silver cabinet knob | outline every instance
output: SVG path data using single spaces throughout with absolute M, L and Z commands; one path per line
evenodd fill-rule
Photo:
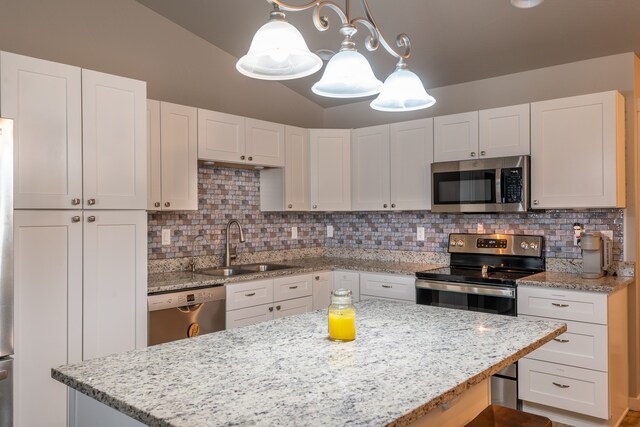
M 470 155 L 471 157 L 475 157 L 476 156 L 476 152 L 471 152 Z
M 166 207 L 170 207 L 170 202 L 165 202 L 164 205 Z
M 317 209 L 317 205 L 313 205 L 313 209 Z
M 396 207 L 396 204 L 392 203 L 394 204 L 391 204 L 391 207 L 394 208 Z
M 252 155 L 251 157 L 250 155 L 248 158 L 249 161 L 252 161 L 253 159 Z
M 480 155 L 483 156 L 487 155 L 486 154 L 486 152 L 484 151 L 480 151 Z
M 96 204 L 96 199 L 90 198 L 92 199 L 88 199 L 87 202 L 88 205 L 92 206 Z
M 539 201 L 538 200 L 534 200 L 533 203 L 535 205 L 539 205 Z
M 88 222 L 91 223 L 95 222 L 96 221 L 96 217 L 94 216 L 89 216 L 87 219 Z
M 79 198 L 73 198 L 71 202 L 73 206 L 74 205 L 79 205 L 81 203 L 81 199 Z
M 269 311 L 272 312 L 273 312 L 274 308 L 275 307 L 269 307 Z
M 277 305 L 276 308 L 276 310 L 280 311 L 281 310 L 281 306 L 279 305 Z
M 245 160 L 245 156 L 243 154 L 240 158 L 241 160 Z
M 387 208 L 389 206 L 387 204 L 383 204 L 383 208 Z
M 161 205 L 161 203 L 159 202 L 155 202 L 154 205 L 156 207 L 160 207 Z
M 73 223 L 77 223 L 80 222 L 81 218 L 80 216 L 73 216 L 71 220 Z
M 288 207 L 290 210 L 292 208 L 292 204 L 289 204 Z

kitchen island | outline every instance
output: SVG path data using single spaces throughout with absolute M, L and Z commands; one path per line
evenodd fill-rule
M 486 389 L 487 378 L 565 331 L 564 324 L 425 306 L 370 300 L 357 304 L 357 339 L 345 343 L 328 341 L 326 311 L 318 311 L 105 357 L 52 369 L 52 376 L 75 390 L 144 424 L 179 426 L 214 425 L 348 425 L 363 426 L 406 425 L 420 420 L 455 400 L 460 401 L 476 386 Z M 76 419 L 91 416 L 91 411 L 82 409 L 83 402 L 91 401 L 82 395 L 76 404 Z

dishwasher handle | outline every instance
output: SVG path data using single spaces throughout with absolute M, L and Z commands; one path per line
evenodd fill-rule
M 148 296 L 148 308 L 149 312 L 182 307 L 184 309 L 185 306 L 193 306 L 208 302 L 225 300 L 225 286 L 215 286 L 184 291 L 164 293 L 160 294 L 152 294 Z

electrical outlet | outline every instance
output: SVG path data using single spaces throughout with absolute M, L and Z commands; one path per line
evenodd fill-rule
M 477 223 L 477 233 L 481 234 L 485 232 L 484 229 L 484 224 L 482 223 Z
M 575 246 L 578 246 L 580 242 L 580 239 L 584 231 L 584 227 L 582 224 L 578 223 L 574 223 L 573 226 L 573 233 L 574 231 L 573 241 Z
M 292 226 L 291 229 L 291 238 L 293 239 L 297 239 L 298 237 L 298 231 L 297 226 Z
M 327 225 L 326 231 L 327 233 L 327 237 L 331 238 L 334 237 L 334 227 L 331 225 Z
M 605 237 L 606 237 L 610 240 L 613 241 L 613 230 L 603 230 L 605 231 L 600 231 L 600 234 Z
M 162 239 L 161 244 L 164 245 L 170 245 L 171 243 L 171 230 L 169 229 L 162 229 Z
M 417 241 L 424 241 L 425 239 L 425 228 L 421 226 L 420 225 L 417 229 L 416 237 Z

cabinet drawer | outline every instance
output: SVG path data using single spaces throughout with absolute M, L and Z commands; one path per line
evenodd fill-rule
M 607 325 L 607 295 L 605 294 L 558 289 L 518 286 L 518 313 L 528 315 L 603 324 Z
M 608 371 L 607 348 L 608 350 L 607 326 L 602 325 L 569 321 L 565 321 L 568 331 L 531 353 L 527 357 L 538 360 L 558 363 L 606 372 Z M 545 320 L 545 319 L 525 315 L 520 317 L 533 320 Z
M 360 291 L 361 295 L 367 295 L 379 297 L 411 301 L 415 302 L 415 277 L 372 274 L 360 274 Z
M 275 308 L 274 313 L 274 318 L 276 319 L 284 317 L 293 315 L 302 314 L 313 310 L 313 298 L 310 296 L 301 298 L 274 303 Z
M 232 310 L 273 302 L 273 280 L 263 280 L 259 281 L 253 281 L 226 285 L 226 310 Z
M 608 375 L 602 372 L 573 367 L 524 358 L 518 362 L 519 392 L 519 399 L 563 409 L 604 419 L 609 419 L 608 396 Z
M 312 275 L 302 275 L 300 276 L 292 276 L 273 279 L 274 301 L 279 301 L 303 297 L 306 296 L 311 296 L 313 291 L 312 284 Z
M 257 306 L 239 309 L 226 312 L 226 328 L 227 330 L 263 322 L 274 318 L 273 308 L 273 304 L 265 304 Z

